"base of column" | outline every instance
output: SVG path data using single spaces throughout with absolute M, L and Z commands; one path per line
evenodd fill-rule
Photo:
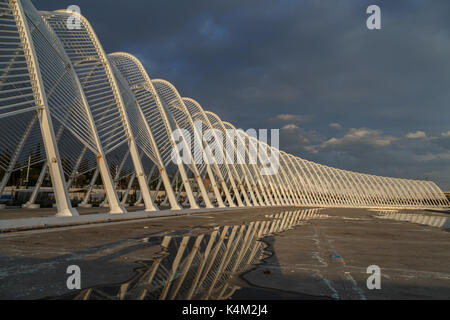
M 85 204 L 82 203 L 78 204 L 78 207 L 87 208 L 92 208 L 92 204 L 87 203 Z
M 30 203 L 26 203 L 22 205 L 22 208 L 31 209 L 36 209 L 40 208 L 40 204 Z

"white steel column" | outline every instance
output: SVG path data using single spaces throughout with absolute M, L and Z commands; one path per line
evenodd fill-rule
M 121 114 L 128 137 L 128 144 L 132 160 L 139 183 L 141 193 L 142 193 L 145 206 L 145 211 L 157 211 L 159 210 L 152 202 L 149 188 L 146 182 L 145 176 L 142 164 L 140 160 L 138 151 L 133 134 L 131 131 L 128 117 L 126 112 L 125 107 L 110 66 L 103 49 L 98 39 L 89 22 L 85 18 L 80 15 L 93 41 L 105 70 L 117 102 L 118 107 L 121 111 Z M 107 169 L 105 163 L 101 160 L 98 167 L 105 166 L 103 170 Z M 112 184 L 110 187 L 113 188 Z
M 20 33 L 24 51 L 27 57 L 27 63 L 35 94 L 36 103 L 39 107 L 38 115 L 46 154 L 49 164 L 49 170 L 56 202 L 57 210 L 57 216 L 77 216 L 79 212 L 72 208 L 65 181 L 57 146 L 57 142 L 55 136 L 46 97 L 45 96 L 40 71 L 28 25 L 26 21 L 22 7 L 18 0 L 10 0 L 18 28 Z

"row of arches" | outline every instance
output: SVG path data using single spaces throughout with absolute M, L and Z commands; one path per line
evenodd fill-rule
M 171 83 L 162 79 L 152 79 L 137 58 L 130 54 L 122 52 L 106 54 L 90 23 L 79 14 L 80 28 L 70 28 L 66 21 L 75 13 L 62 10 L 39 13 L 28 0 L 0 0 L 0 167 L 3 173 L 0 183 L 0 195 L 7 185 L 12 173 L 30 164 L 42 164 L 40 173 L 27 206 L 32 206 L 46 173 L 50 174 L 58 215 L 78 215 L 71 203 L 68 191 L 79 176 L 89 176 L 80 206 L 89 206 L 94 186 L 100 183 L 105 196 L 101 205 L 108 206 L 111 213 L 125 213 L 130 190 L 135 186 L 139 191 L 134 204 L 142 205 L 144 211 L 154 211 L 166 206 L 173 210 L 204 207 L 299 206 L 412 207 L 417 208 L 447 206 L 448 202 L 439 187 L 432 182 L 384 177 L 342 170 L 314 163 L 279 150 L 224 121 L 217 115 L 204 109 L 195 99 L 183 97 Z M 215 159 L 219 154 L 226 159 L 225 148 L 213 148 L 208 139 L 232 151 L 234 161 L 198 161 L 199 158 Z M 269 165 L 277 168 L 274 173 L 266 174 L 263 169 Z M 125 182 L 120 198 L 117 187 Z M 182 129 L 185 134 L 177 137 L 174 133 Z M 183 153 L 173 152 L 182 145 Z M 156 201 L 161 193 L 163 198 Z

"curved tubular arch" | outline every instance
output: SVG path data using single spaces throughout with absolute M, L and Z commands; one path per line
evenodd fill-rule
M 337 182 L 333 174 L 333 177 L 330 172 L 331 171 L 328 166 L 320 165 L 321 168 L 326 176 L 325 180 L 329 183 L 331 188 L 332 188 L 332 196 L 333 200 L 338 206 L 342 206 L 343 204 L 341 197 L 339 195 L 339 190 L 336 184 Z
M 430 181 L 420 181 L 424 187 L 424 188 L 429 196 L 429 198 L 432 204 L 435 205 L 442 205 L 442 204 L 439 200 L 439 195 L 437 198 L 434 192 L 433 187 L 434 183 Z M 442 193 L 441 199 L 442 197 L 445 201 L 446 200 L 445 196 L 440 189 L 436 186 L 437 190 L 441 195 Z
M 237 179 L 236 174 L 233 170 L 234 168 L 226 163 L 225 153 L 223 149 L 215 147 L 219 154 L 220 155 L 215 154 L 211 159 L 217 159 L 217 156 L 221 159 L 220 164 L 221 171 L 225 179 L 229 181 L 231 188 L 234 193 L 234 197 L 236 200 L 239 207 L 245 206 L 242 200 L 243 195 L 241 187 L 241 182 Z M 216 144 L 220 141 L 224 142 L 218 135 L 202 107 L 196 113 L 192 114 L 193 119 L 199 121 L 202 125 L 204 138 L 208 132 L 211 134 L 214 143 Z M 211 150 L 210 144 L 205 140 L 206 148 Z M 214 153 L 209 152 L 210 156 Z
M 252 194 L 253 192 L 252 188 L 250 184 L 246 175 L 246 170 L 239 166 L 234 164 L 234 156 L 230 165 L 228 162 L 228 155 L 223 152 L 223 158 L 225 165 L 229 168 L 231 173 L 235 178 L 241 191 L 242 195 L 247 206 L 252 206 L 247 196 L 247 192 L 244 187 L 242 179 L 249 183 L 246 183 L 249 193 Z M 230 138 L 220 118 L 214 113 L 209 111 L 205 111 L 204 113 L 206 116 L 213 129 L 217 129 L 222 132 L 224 140 L 222 144 L 225 148 L 229 148 L 226 145 Z M 236 154 L 237 152 L 236 148 L 234 145 L 234 139 L 232 142 L 233 153 Z
M 192 121 L 192 126 L 198 146 L 202 151 L 202 155 L 206 155 L 211 159 L 213 159 L 213 154 L 210 147 L 202 138 L 206 129 L 211 129 L 211 126 L 204 115 L 202 107 L 195 100 L 187 98 L 182 99 L 173 85 L 166 81 L 158 79 L 152 80 L 160 95 L 164 95 L 168 98 L 168 91 L 172 92 L 173 96 L 171 100 L 167 101 L 167 106 L 169 107 L 175 103 L 180 105 L 180 109 L 184 106 Z M 235 205 L 230 193 L 229 188 L 226 183 L 227 178 L 230 182 L 239 205 L 242 206 L 243 204 L 239 196 L 234 180 L 224 164 L 219 164 L 213 161 L 212 165 L 221 185 L 229 206 L 234 207 Z M 196 120 L 202 122 L 202 128 L 198 128 L 195 123 Z M 214 134 L 215 141 L 218 141 L 217 136 Z M 201 132 L 197 132 L 201 129 Z
M 278 179 L 277 174 L 273 175 L 263 175 L 262 176 L 269 186 L 272 194 L 272 199 L 274 199 L 277 205 L 286 205 L 285 198 L 287 198 L 285 190 L 281 184 Z M 251 150 L 257 153 L 259 162 L 261 164 L 267 164 L 269 159 L 268 158 L 266 152 L 262 154 L 260 151 L 264 148 L 260 146 L 260 141 L 253 137 L 247 135 L 250 142 Z M 262 168 L 259 169 L 262 170 Z
M 341 191 L 345 189 L 344 182 L 344 181 L 339 170 L 329 167 L 327 167 L 333 175 L 337 185 L 338 185 L 337 191 L 338 197 L 341 203 L 341 205 L 344 205 L 348 203 L 352 205 L 356 205 L 356 202 L 355 202 L 353 197 L 350 196 L 350 194 L 347 194 Z
M 283 151 L 273 148 L 272 149 L 279 153 L 280 164 L 282 168 L 282 173 L 284 177 L 289 188 L 288 188 L 291 199 L 291 203 L 294 205 L 300 205 L 301 203 L 298 194 L 298 192 L 296 184 L 294 181 L 292 173 L 289 166 L 287 162 L 286 155 Z
M 89 155 L 97 159 L 102 169 L 106 195 L 112 197 L 117 197 L 115 190 L 111 184 L 108 185 L 109 171 L 106 164 L 102 163 L 104 159 L 102 148 L 98 141 L 98 135 L 92 121 L 92 116 L 86 102 L 85 97 L 71 63 L 65 52 L 61 43 L 51 28 L 42 18 L 29 0 L 20 1 L 23 6 L 24 18 L 27 22 L 29 31 L 30 39 L 33 43 L 35 56 L 33 61 L 38 65 L 42 82 L 42 88 L 51 117 L 54 121 L 54 128 L 58 128 L 55 138 L 56 144 L 61 144 L 62 148 L 58 150 L 63 158 L 65 166 L 64 171 L 68 168 L 69 161 L 82 160 L 71 149 L 64 146 L 77 141 L 81 145 L 80 155 L 85 154 L 82 150 L 87 148 L 93 153 Z M 48 157 L 41 170 L 40 176 L 30 199 L 23 207 L 27 207 L 34 202 L 33 195 L 37 195 L 49 162 Z M 6 184 L 9 174 L 4 175 L 1 191 Z M 18 155 L 24 144 L 19 144 L 16 154 Z M 11 163 L 11 168 L 18 159 L 16 156 Z M 122 212 L 113 207 L 111 213 Z M 27 138 L 25 134 L 20 142 L 25 142 Z M 70 170 L 74 172 L 77 164 Z M 69 189 L 69 182 L 64 189 Z M 70 137 L 70 141 L 64 140 Z M 72 149 L 76 150 L 75 145 Z
M 296 204 L 299 205 L 306 205 L 305 200 L 303 194 L 303 187 L 301 183 L 301 179 L 292 163 L 290 156 L 290 155 L 285 152 L 280 150 L 280 153 L 283 159 L 285 165 L 285 169 L 289 176 L 288 178 L 293 188 L 293 192 L 296 200 Z
M 297 157 L 291 155 L 291 158 L 297 170 L 301 176 L 304 183 L 305 193 L 308 200 L 308 204 L 310 205 L 317 204 L 319 203 L 319 199 L 315 193 L 315 187 L 312 183 L 309 175 L 309 171 L 307 171 L 307 168 L 303 166 L 303 163 L 301 158 Z
M 358 173 L 347 172 L 347 174 L 351 177 L 356 185 L 356 190 L 362 191 L 361 198 L 362 196 L 361 203 L 363 205 L 377 205 L 381 203 L 382 191 L 378 188 L 379 184 L 378 178 L 371 175 L 365 175 Z
M 170 82 L 160 79 L 153 79 L 152 83 L 167 113 L 170 114 L 178 129 L 186 129 L 190 132 L 194 139 L 194 145 L 197 145 L 200 150 L 198 152 L 202 158 L 205 152 L 210 152 L 209 148 L 205 148 L 201 139 L 201 133 L 197 132 L 195 125 L 191 116 L 189 113 L 185 103 L 184 98 L 182 99 L 177 90 Z M 212 170 L 207 163 L 204 167 L 210 180 L 217 203 L 219 207 L 225 207 Z M 217 164 L 214 163 L 213 166 L 215 170 L 228 201 L 230 206 L 234 206 L 223 178 Z M 202 184 L 200 173 L 194 173 L 198 182 Z M 191 150 L 191 154 L 194 158 L 194 162 L 196 162 L 195 148 Z M 193 165 L 191 169 L 195 169 Z
M 78 78 L 74 71 L 72 64 L 59 40 L 54 33 L 52 28 L 43 20 L 36 10 L 32 10 L 31 3 L 26 2 L 26 6 L 29 11 L 29 19 L 34 25 L 32 33 L 32 37 L 36 39 L 36 43 L 51 43 L 52 47 L 47 46 L 44 50 L 38 50 L 37 54 L 37 58 L 40 62 L 41 70 L 46 86 L 47 95 L 51 113 L 53 117 L 61 123 L 59 131 L 56 137 L 59 142 L 64 129 L 69 131 L 87 148 L 94 153 L 99 167 L 105 189 L 106 196 L 114 205 L 110 206 L 110 213 L 121 213 L 125 210 L 119 205 L 116 191 L 113 185 L 111 177 L 100 140 L 95 126 L 94 121 L 85 96 Z M 83 151 L 81 157 L 76 161 L 81 161 L 85 151 Z M 43 171 L 48 167 L 44 166 Z
M 281 174 L 282 168 L 279 164 L 278 166 L 278 170 L 276 174 L 268 175 L 264 175 L 270 178 L 274 184 L 275 190 L 277 192 L 280 202 L 284 205 L 288 205 L 292 204 L 285 184 L 282 180 Z M 256 140 L 258 147 L 258 152 L 262 151 L 262 164 L 267 165 L 270 161 L 267 150 L 273 151 L 266 143 Z
M 5 109 L 5 102 L 8 110 L 14 110 L 2 115 L 3 117 L 12 115 L 12 112 L 21 113 L 31 111 L 35 111 L 38 113 L 39 121 L 47 159 L 49 159 L 49 169 L 58 210 L 57 215 L 66 216 L 75 216 L 79 214 L 71 205 L 63 173 L 56 140 L 51 118 L 50 110 L 46 94 L 44 90 L 44 84 L 33 40 L 24 10 L 20 1 L 16 0 L 2 1 L 5 6 L 0 21 L 9 14 L 14 22 L 11 26 L 12 32 L 17 33 L 16 43 L 20 43 L 16 50 L 22 52 L 25 60 L 26 67 L 16 68 L 16 71 L 23 70 L 27 72 L 22 75 L 22 81 L 26 81 L 31 85 L 32 93 L 25 95 L 11 89 L 15 97 L 19 98 L 17 103 L 9 104 L 14 99 L 2 97 L 2 109 Z M 23 102 L 24 97 L 29 97 L 28 104 L 28 108 Z M 1 35 L 0 41 L 3 45 L 4 42 Z M 15 76 L 13 81 L 17 80 L 17 73 Z M 7 40 L 6 44 L 12 45 Z
M 308 181 L 306 176 L 303 170 L 299 165 L 295 156 L 288 154 L 288 156 L 294 171 L 299 182 L 301 186 L 301 189 L 300 196 L 304 198 L 305 199 L 305 203 L 306 205 L 310 205 L 314 204 L 316 200 L 315 199 L 310 191 L 309 181 Z
M 236 130 L 240 138 L 241 143 L 245 146 L 246 155 L 249 162 L 249 166 L 248 166 L 256 180 L 256 184 L 265 200 L 266 205 L 270 205 L 271 206 L 276 205 L 272 198 L 271 193 L 265 179 L 262 176 L 258 164 L 259 156 L 257 150 L 254 149 L 253 144 L 246 132 L 240 130 Z M 233 128 L 235 127 L 230 124 Z
M 138 98 L 126 84 L 123 77 L 114 66 L 115 75 L 123 98 L 127 97 L 128 99 L 126 110 L 131 123 L 130 129 L 134 132 L 137 146 L 141 149 L 143 154 L 147 156 L 151 163 L 157 166 L 163 184 L 172 210 L 181 210 L 181 207 L 178 205 L 177 200 L 168 177 L 166 168 L 159 151 L 151 130 L 146 116 L 144 115 L 143 108 L 145 108 L 145 102 L 138 100 Z M 191 202 L 191 208 L 198 208 L 195 202 Z M 143 170 L 150 170 L 148 167 Z
M 58 10 L 53 12 L 44 12 L 43 17 L 62 41 L 65 51 L 73 64 L 76 73 L 79 77 L 96 125 L 104 151 L 108 153 L 122 145 L 128 144 L 132 161 L 143 197 L 146 211 L 153 211 L 157 210 L 152 201 L 149 188 L 146 182 L 141 161 L 138 152 L 134 136 L 130 128 L 130 124 L 122 97 L 112 70 L 105 53 L 92 27 L 86 18 L 80 14 L 64 10 Z M 81 23 L 81 29 L 68 29 L 66 22 L 68 17 L 76 14 Z
M 120 52 L 109 55 L 111 62 L 119 73 L 125 78 L 129 89 L 133 94 L 138 106 L 139 114 L 142 118 L 147 136 L 145 143 L 141 140 L 141 148 L 145 150 L 150 159 L 158 166 L 171 206 L 180 209 L 178 205 L 169 179 L 167 175 L 166 167 L 171 161 L 170 153 L 176 146 L 173 136 L 173 130 L 165 111 L 153 85 L 147 73 L 138 59 L 127 53 Z M 178 153 L 175 153 L 176 159 L 176 165 L 180 173 L 191 208 L 195 210 L 198 206 L 195 200 L 190 183 L 183 164 L 180 160 Z M 205 202 L 210 208 L 211 205 L 206 196 Z M 158 133 L 158 137 L 154 137 L 153 132 Z M 165 151 L 162 155 L 160 151 Z M 139 131 L 138 127 L 135 131 Z
M 432 191 L 433 189 L 433 194 L 435 195 L 434 199 L 438 201 L 441 205 L 448 205 L 448 202 L 444 194 L 436 184 L 432 181 L 425 181 L 425 183 L 427 183 L 430 187 Z
M 214 172 L 216 172 L 216 174 L 219 179 L 222 188 L 225 195 L 229 194 L 228 187 L 224 184 L 224 180 L 221 172 L 217 165 L 213 164 L 213 168 L 211 168 L 210 164 L 202 161 L 203 156 L 208 152 L 210 152 L 209 148 L 204 149 L 203 141 L 200 135 L 201 133 L 196 128 L 192 118 L 190 114 L 187 109 L 187 106 L 199 104 L 194 99 L 183 97 L 182 100 L 182 106 L 173 110 L 174 112 L 179 111 L 179 116 L 185 116 L 184 122 L 180 117 L 175 117 L 178 124 L 181 128 L 187 129 L 194 138 L 194 144 L 192 147 L 192 154 L 194 155 L 194 159 L 200 158 L 201 166 L 199 163 L 199 167 L 203 167 L 210 180 L 211 185 L 217 202 L 219 207 L 224 207 L 225 205 L 222 198 L 221 193 L 217 184 L 216 179 Z M 235 205 L 231 203 L 233 206 Z
M 260 193 L 262 193 L 258 189 L 259 185 L 256 181 L 261 179 L 258 177 L 259 171 L 254 169 L 254 164 L 250 163 L 251 156 L 248 149 L 247 144 L 242 140 L 242 135 L 232 124 L 228 122 L 222 121 L 225 128 L 229 130 L 233 130 L 239 147 L 240 145 L 244 150 L 240 150 L 242 148 L 235 148 L 238 154 L 237 156 L 245 162 L 245 159 L 248 159 L 249 163 L 247 164 L 242 164 L 238 160 L 238 162 L 246 173 L 245 177 L 246 183 L 253 192 L 251 193 L 252 199 L 256 195 L 258 202 L 254 198 L 254 203 L 258 203 L 261 205 L 265 205 Z M 265 190 L 262 187 L 261 191 Z M 242 151 L 242 153 L 238 152 Z
M 318 180 L 313 176 L 313 172 L 315 176 L 315 174 L 313 171 L 309 162 L 301 158 L 298 158 L 298 160 L 302 169 L 307 175 L 307 180 L 309 183 L 315 199 L 317 205 L 321 205 L 324 204 L 324 200 L 321 191 L 320 193 L 320 188 L 318 185 Z
M 238 202 L 239 207 L 243 205 L 237 188 L 234 179 L 230 170 L 226 164 L 222 161 L 218 162 L 214 161 L 217 156 L 223 159 L 223 150 L 220 150 L 218 155 L 212 152 L 210 144 L 206 141 L 205 136 L 208 131 L 212 129 L 211 125 L 209 123 L 203 114 L 201 107 L 196 105 L 196 112 L 191 113 L 190 115 L 196 125 L 197 130 L 202 138 L 202 142 L 205 152 L 203 153 L 206 158 L 212 160 L 214 166 L 218 175 L 218 179 L 221 181 L 222 187 L 224 191 L 226 199 L 230 206 L 234 206 L 235 205 L 234 201 L 231 196 L 231 191 L 233 191 L 234 196 Z M 212 137 L 217 144 L 219 140 L 217 136 L 213 130 Z

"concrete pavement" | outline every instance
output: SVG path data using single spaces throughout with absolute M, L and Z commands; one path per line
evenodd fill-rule
M 233 279 L 242 289 L 236 291 L 232 298 L 261 299 L 267 298 L 290 299 L 450 299 L 450 233 L 441 228 L 388 219 L 380 219 L 377 212 L 361 209 L 325 209 L 319 212 L 329 215 L 327 219 L 310 220 L 285 232 L 264 237 L 270 256 L 253 270 Z M 245 224 L 252 221 L 269 219 L 264 215 L 285 211 L 293 208 L 278 208 L 204 212 L 179 216 L 171 216 L 34 230 L 0 234 L 0 298 L 33 299 L 60 295 L 70 293 L 66 287 L 67 265 L 78 264 L 82 271 L 82 288 L 125 282 L 132 276 L 139 261 L 152 259 L 160 254 L 162 237 L 166 235 L 185 235 L 208 233 L 217 226 Z M 381 268 L 381 290 L 367 290 L 367 266 L 376 264 Z M 441 215 L 445 217 L 443 213 L 404 211 L 403 214 Z

